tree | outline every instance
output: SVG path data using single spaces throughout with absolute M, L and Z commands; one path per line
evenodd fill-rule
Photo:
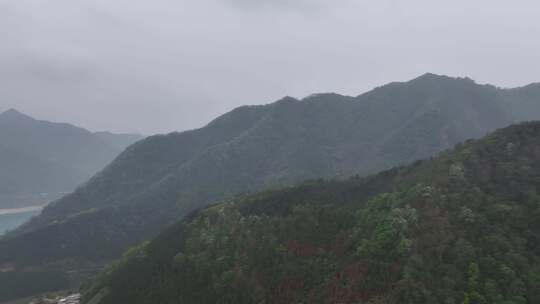
M 465 295 L 464 299 L 463 304 L 486 304 L 487 302 L 485 298 L 480 293 L 478 288 L 479 284 L 478 285 L 479 268 L 476 263 L 470 263 L 468 273 L 468 291 Z

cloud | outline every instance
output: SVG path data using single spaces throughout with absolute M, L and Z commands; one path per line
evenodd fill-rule
M 412 1 L 322 0 L 157 0 L 153 1 L 139 0 L 3 0 L 0 4 L 0 107 L 15 107 L 40 118 L 74 122 L 92 129 L 152 133 L 199 127 L 214 117 L 239 105 L 267 103 L 286 95 L 301 97 L 315 92 L 330 91 L 354 95 L 390 81 L 409 79 L 428 71 L 472 78 L 504 86 L 514 86 L 540 80 L 540 41 L 533 38 L 540 35 L 540 23 L 537 18 L 540 5 L 536 1 L 522 0 L 519 5 L 501 0 Z
M 314 0 L 250 0 L 226 0 L 230 4 L 239 8 L 246 9 L 271 9 L 290 10 L 294 10 L 308 12 L 322 7 L 328 4 L 336 1 Z M 343 0 L 337 0 L 340 1 L 345 1 Z

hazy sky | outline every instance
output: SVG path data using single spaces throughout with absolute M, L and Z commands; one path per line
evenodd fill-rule
M 187 129 L 201 126 L 213 118 L 239 105 L 269 103 L 285 95 L 303 97 L 312 93 L 329 91 L 354 95 L 391 81 L 411 79 L 425 72 L 470 77 L 480 82 L 509 87 L 540 81 L 540 1 L 533 0 L 220 0 L 0 0 L 0 111 L 12 107 L 39 118 L 70 122 L 95 130 L 152 133 Z

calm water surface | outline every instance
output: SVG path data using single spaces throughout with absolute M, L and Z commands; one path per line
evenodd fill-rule
M 4 234 L 8 231 L 16 228 L 27 221 L 34 216 L 38 215 L 42 211 L 42 206 L 35 206 L 37 207 L 32 207 L 12 209 L 0 209 L 0 236 Z

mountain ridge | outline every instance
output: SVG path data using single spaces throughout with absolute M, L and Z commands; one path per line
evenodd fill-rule
M 383 89 L 388 88 L 388 86 L 382 86 L 368 93 L 362 94 L 357 97 L 350 97 L 333 94 L 320 94 L 314 99 L 313 97 L 302 100 L 286 97 L 273 104 L 253 107 L 241 107 L 209 123 L 207 126 L 211 128 L 215 126 L 220 127 L 224 126 L 219 124 L 224 120 L 229 119 L 229 116 L 239 115 L 243 115 L 242 120 L 249 115 L 253 115 L 256 119 L 264 116 L 265 118 L 258 122 L 263 123 L 276 115 L 287 115 L 283 109 L 284 106 L 290 111 L 300 108 L 306 101 L 309 102 L 311 107 L 321 106 L 329 102 L 333 105 L 349 101 L 358 104 L 362 103 L 367 104 L 382 98 L 378 93 Z M 432 74 L 427 74 L 408 82 L 396 83 L 390 84 L 392 90 L 402 90 L 413 83 L 420 79 L 437 80 L 443 79 L 445 84 L 448 83 L 453 85 L 458 83 L 462 83 L 463 79 L 457 79 L 443 76 L 439 76 Z M 437 108 L 433 111 L 426 111 L 424 107 L 421 103 L 417 103 L 416 109 L 418 116 L 433 120 L 435 118 L 429 118 L 430 115 L 437 115 L 441 110 Z M 392 127 L 396 129 L 393 131 L 398 133 L 389 136 L 388 142 L 393 138 L 398 137 L 399 132 L 404 128 L 408 127 L 415 128 L 407 123 L 401 123 Z M 200 129 L 178 133 L 172 133 L 164 137 L 160 136 L 157 138 L 169 138 L 177 136 L 184 136 L 190 132 L 200 133 L 204 128 Z M 342 117 L 347 117 L 346 109 L 342 107 L 334 109 L 334 115 Z M 480 132 L 471 136 L 482 136 L 490 130 L 495 128 L 495 126 L 489 126 Z M 408 116 L 413 122 L 416 118 L 412 111 Z M 434 153 L 429 152 L 417 158 L 425 158 Z M 391 102 L 394 103 L 399 96 L 392 96 Z M 256 112 L 262 109 L 269 109 L 266 113 Z M 464 82 L 473 86 L 474 82 L 468 81 Z M 428 95 L 432 90 L 431 86 L 428 88 Z M 513 122 L 513 120 L 507 120 L 504 124 Z M 220 142 L 221 148 L 224 148 L 223 142 Z M 352 174 L 357 173 L 351 171 L 346 174 Z M 238 134 L 234 139 L 239 140 Z M 436 102 L 435 107 L 441 104 Z M 496 114 L 488 116 L 496 116 L 501 114 Z M 332 97 L 338 97 L 335 101 Z M 461 136 L 461 139 L 465 139 L 465 136 Z M 380 108 L 387 106 L 383 104 Z M 385 149 L 392 149 L 391 146 Z M 420 87 L 420 92 L 424 89 Z M 400 95 L 399 91 L 396 95 Z M 400 112 L 399 108 L 396 112 Z M 246 129 L 242 131 L 248 132 Z M 302 107 L 301 111 L 305 110 Z M 371 172 L 376 171 L 372 169 Z M 397 113 L 401 115 L 403 113 Z M 312 101 L 317 101 L 316 103 Z M 334 119 L 330 117 L 329 119 Z M 451 141 L 456 142 L 456 140 Z M 379 144 L 383 146 L 384 144 Z
M 452 78 L 435 78 L 435 85 L 429 76 L 420 81 L 393 83 L 354 97 L 331 94 L 317 94 L 303 99 L 285 98 L 273 104 L 240 107 L 219 117 L 200 129 L 150 137 L 129 147 L 112 163 L 73 193 L 53 203 L 31 222 L 0 240 L 0 264 L 11 264 L 17 270 L 31 266 L 56 265 L 71 274 L 81 268 L 63 262 L 76 261 L 83 263 L 108 261 L 118 256 L 127 248 L 154 236 L 166 226 L 174 223 L 193 210 L 214 202 L 229 199 L 240 194 L 289 186 L 301 181 L 316 178 L 344 178 L 357 174 L 363 176 L 420 159 L 428 158 L 468 138 L 478 138 L 497 128 L 534 117 L 540 118 L 540 90 L 528 89 L 526 95 Z M 33 243 L 41 239 L 42 246 L 35 248 Z

